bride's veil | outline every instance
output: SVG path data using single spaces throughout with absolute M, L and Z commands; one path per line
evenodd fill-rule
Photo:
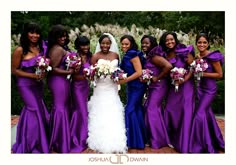
M 117 43 L 114 37 L 109 33 L 103 33 L 103 35 L 107 35 L 111 41 L 111 45 L 109 51 L 111 51 L 117 53 L 119 56 L 119 62 L 121 59 Z M 101 51 L 100 44 L 98 41 L 95 52 L 96 53 L 98 52 Z
M 107 35 L 111 41 L 111 45 L 109 51 L 111 51 L 117 53 L 119 56 L 119 61 L 121 61 L 121 59 L 117 43 L 114 37 L 109 33 L 103 33 L 103 35 Z M 95 52 L 96 53 L 101 51 L 100 44 L 98 41 Z M 116 85 L 118 86 L 118 90 L 122 89 L 121 88 L 121 86 L 120 85 Z

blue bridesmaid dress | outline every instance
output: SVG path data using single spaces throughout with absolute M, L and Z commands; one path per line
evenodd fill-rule
M 142 103 L 143 105 L 143 96 L 145 92 L 146 88 L 146 84 L 139 81 L 139 78 L 136 79 L 127 83 L 127 104 L 125 108 L 125 119 L 127 140 L 127 144 L 128 148 L 132 148 L 141 149 L 145 148 L 145 144 L 147 140 L 146 137 L 146 131 L 144 119 L 144 109 Z M 143 67 L 144 66 L 145 60 L 142 52 L 135 50 L 128 50 L 123 57 L 120 68 L 121 67 L 128 75 L 128 76 L 132 75 L 135 71 L 133 65 L 130 60 L 135 57 L 139 56 L 139 57 Z

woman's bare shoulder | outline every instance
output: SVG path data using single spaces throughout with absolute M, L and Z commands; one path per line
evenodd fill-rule
M 13 57 L 20 56 L 18 57 L 23 56 L 23 48 L 20 46 L 19 46 L 15 48 L 13 52 L 13 56 L 15 56 Z
M 19 46 L 17 46 L 14 51 L 15 52 L 22 53 L 23 51 L 23 47 Z

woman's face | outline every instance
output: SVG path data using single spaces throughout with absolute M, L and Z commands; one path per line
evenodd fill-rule
M 150 38 L 146 38 L 142 40 L 144 41 L 141 42 L 141 47 L 142 51 L 146 53 L 147 52 L 148 52 L 151 47 L 151 43 L 149 39 Z
M 207 49 L 209 45 L 209 44 L 205 37 L 203 37 L 203 36 L 199 38 L 196 44 L 197 48 L 200 52 L 202 52 L 206 50 L 207 50 Z
M 106 37 L 101 41 L 100 45 L 101 51 L 105 53 L 108 53 L 111 45 L 111 42 L 109 38 L 107 37 Z
M 66 38 L 66 34 L 64 34 L 64 36 L 58 38 L 57 41 L 59 45 L 64 46 L 65 44 L 65 43 L 67 36 Z
M 91 45 L 82 45 L 80 46 L 80 50 L 83 54 L 87 54 L 89 52 L 90 46 Z
M 126 38 L 122 40 L 121 43 L 121 48 L 123 52 L 126 52 L 130 49 L 131 45 L 130 41 Z
M 175 47 L 176 43 L 176 42 L 173 35 L 169 34 L 166 36 L 166 39 L 165 44 L 167 48 L 172 49 Z
M 39 40 L 40 36 L 41 35 L 35 32 L 28 32 L 28 38 L 31 43 L 37 43 Z

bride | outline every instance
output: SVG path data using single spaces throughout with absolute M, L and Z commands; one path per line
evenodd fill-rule
M 118 86 L 109 76 L 98 78 L 96 83 L 96 87 L 94 88 L 93 93 L 88 104 L 88 140 L 87 138 L 88 147 L 91 149 L 101 153 L 125 153 L 127 150 L 126 142 L 127 140 L 126 135 L 124 113 L 124 108 L 122 103 L 118 94 Z M 92 57 L 91 62 L 92 64 L 99 63 L 110 63 L 110 65 L 114 67 L 118 67 L 119 61 L 119 53 L 117 43 L 112 35 L 108 33 L 104 33 L 99 39 L 99 43 L 97 45 L 95 53 Z

